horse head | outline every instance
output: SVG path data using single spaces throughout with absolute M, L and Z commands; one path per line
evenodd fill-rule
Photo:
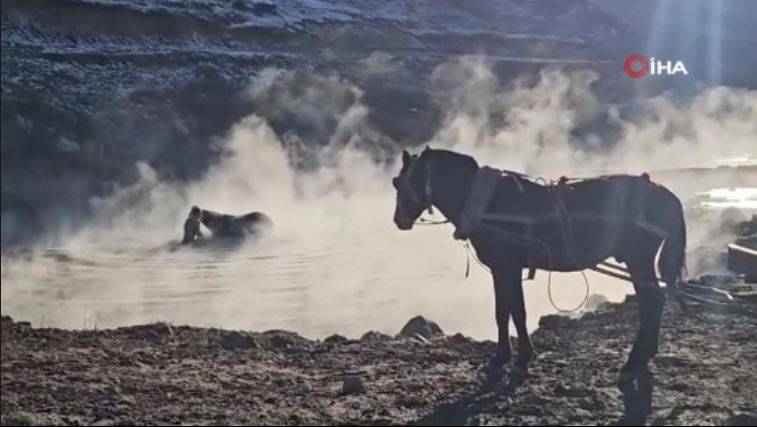
M 409 230 L 425 209 L 433 213 L 432 204 L 451 222 L 456 225 L 469 194 L 474 179 L 479 168 L 476 160 L 467 155 L 447 150 L 426 148 L 420 155 L 410 155 L 407 151 L 403 151 L 402 158 L 402 167 L 397 177 L 393 178 L 393 184 L 397 192 L 394 222 L 400 230 Z
M 393 178 L 392 182 L 397 192 L 394 222 L 400 230 L 409 230 L 425 209 L 431 210 L 430 177 L 428 168 L 433 150 L 427 148 L 421 155 L 411 155 L 404 149 L 402 156 L 402 167 L 397 177 Z
M 221 225 L 222 215 L 216 212 L 204 209 L 201 209 L 200 212 L 199 219 L 201 223 L 215 234 L 218 233 L 219 228 Z

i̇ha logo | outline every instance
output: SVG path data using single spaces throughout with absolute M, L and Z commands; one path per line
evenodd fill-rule
M 678 74 L 689 75 L 683 61 L 666 61 L 656 60 L 654 57 L 650 58 L 639 54 L 631 54 L 626 59 L 624 63 L 624 69 L 629 76 L 637 79 L 648 75 L 657 76 L 669 76 Z

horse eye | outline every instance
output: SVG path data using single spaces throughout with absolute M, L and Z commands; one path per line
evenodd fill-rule
M 399 188 L 399 179 L 398 177 L 394 177 L 392 180 L 392 183 L 396 190 L 400 189 Z

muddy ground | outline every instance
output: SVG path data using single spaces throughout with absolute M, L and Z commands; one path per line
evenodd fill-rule
M 673 303 L 666 308 L 661 350 L 652 367 L 655 376 L 623 396 L 615 381 L 634 334 L 637 318 L 635 301 L 603 306 L 577 320 L 553 316 L 544 318 L 532 338 L 539 354 L 524 384 L 510 383 L 506 378 L 492 392 L 479 392 L 485 364 L 495 344 L 476 341 L 460 335 L 437 335 L 428 340 L 421 337 L 393 337 L 371 332 L 356 341 L 337 336 L 316 342 L 285 331 L 249 333 L 156 324 L 108 330 L 73 331 L 35 328 L 5 317 L 2 323 L 2 423 L 89 424 L 404 424 L 606 424 L 644 419 L 646 406 L 652 404 L 647 423 L 662 425 L 754 425 L 757 398 L 757 316 L 699 310 L 697 317 L 684 316 Z

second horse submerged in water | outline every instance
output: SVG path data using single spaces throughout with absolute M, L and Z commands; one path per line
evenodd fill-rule
M 270 230 L 273 226 L 273 221 L 266 215 L 260 212 L 251 212 L 247 214 L 237 216 L 201 209 L 197 206 L 193 206 L 187 219 L 184 224 L 184 235 L 182 243 L 187 244 L 195 242 L 204 238 L 200 230 L 200 223 L 210 230 L 214 239 L 241 240 L 251 237 L 256 237 Z

